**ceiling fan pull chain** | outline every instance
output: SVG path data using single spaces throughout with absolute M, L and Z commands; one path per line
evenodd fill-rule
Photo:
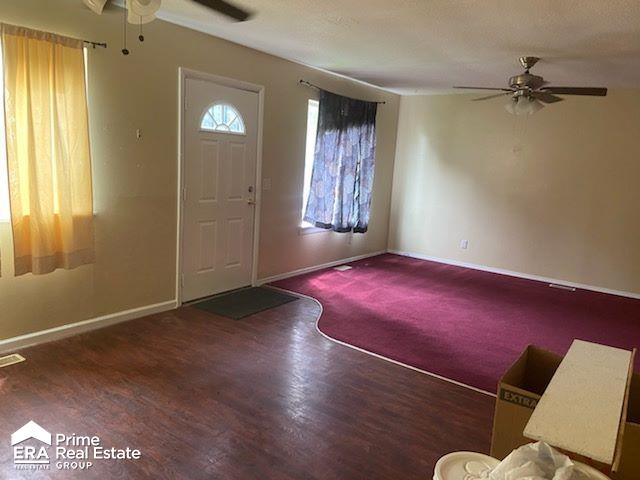
M 127 48 L 127 43 L 126 45 L 127 39 L 127 1 L 129 0 L 125 0 L 125 2 L 123 10 L 123 45 L 122 54 L 126 56 L 130 53 L 128 49 Z
M 145 38 L 143 34 L 142 19 L 141 15 L 139 18 L 139 34 L 138 38 L 140 42 L 144 42 Z

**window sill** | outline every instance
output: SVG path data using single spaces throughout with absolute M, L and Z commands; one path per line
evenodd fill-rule
M 306 235 L 331 232 L 331 230 L 324 229 L 312 226 L 305 227 L 301 226 L 298 229 L 298 234 L 301 235 Z

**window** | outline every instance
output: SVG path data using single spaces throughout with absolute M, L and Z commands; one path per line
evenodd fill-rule
M 310 189 L 314 158 L 318 119 L 319 109 L 319 101 L 315 100 L 308 100 L 307 128 L 306 139 L 305 164 L 304 175 L 303 198 L 301 216 L 301 228 L 311 228 L 315 226 L 302 220 L 305 211 Z
M 8 181 L 6 150 L 5 123 L 3 109 L 0 109 L 0 222 L 8 222 L 10 219 Z M 0 106 L 4 105 L 4 86 L 3 82 L 4 76 L 4 72 L 2 66 L 2 50 L 0 47 Z
M 86 85 L 83 41 L 4 24 L 1 31 L 3 52 L 2 67 L 6 79 L 4 105 L 6 137 L 6 158 L 11 179 L 11 196 L 21 200 L 11 205 L 11 217 L 18 219 L 13 225 L 14 275 L 45 274 L 59 268 L 71 269 L 94 262 L 92 182 L 86 89 L 77 87 Z M 30 235 L 35 230 L 39 235 Z
M 209 131 L 222 132 L 236 134 L 245 134 L 245 128 L 244 123 L 240 114 L 232 105 L 226 104 L 215 104 L 207 109 L 202 118 L 200 128 L 205 131 Z
M 4 105 L 4 74 L 2 56 L 2 50 L 0 47 L 0 222 L 11 222 L 9 193 L 8 188 L 8 176 L 6 152 L 6 142 L 5 119 L 2 106 Z M 88 79 L 87 58 L 87 50 L 85 47 L 83 53 L 85 64 L 85 79 Z M 55 211 L 58 212 L 59 210 L 56 200 L 56 207 Z M 87 89 L 88 87 L 88 82 L 84 82 Z M 88 98 L 88 91 L 86 93 Z
M 340 233 L 366 233 L 370 217 L 370 210 L 375 164 L 376 126 L 377 102 L 365 101 L 343 96 L 320 89 L 319 109 L 316 145 L 313 162 L 313 170 L 304 217 L 309 222 L 328 231 Z

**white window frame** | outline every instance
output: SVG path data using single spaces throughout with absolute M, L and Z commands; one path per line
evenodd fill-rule
M 329 232 L 330 230 L 319 228 L 303 220 L 303 217 L 310 188 L 317 132 L 317 122 L 319 111 L 319 101 L 315 99 L 309 99 L 307 103 L 307 123 L 306 136 L 305 163 L 303 185 L 302 207 L 300 217 L 299 234 L 304 235 Z

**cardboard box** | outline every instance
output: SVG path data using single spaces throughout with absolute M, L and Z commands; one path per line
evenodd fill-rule
M 518 447 L 532 442 L 523 436 L 524 429 L 533 411 L 562 360 L 562 357 L 530 344 L 502 377 L 498 386 L 491 446 L 491 456 L 498 459 L 502 459 Z
M 620 463 L 617 472 L 611 477 L 616 480 L 635 480 L 640 479 L 640 374 L 634 373 L 631 379 L 627 408 L 626 421 L 623 429 L 620 456 Z
M 499 383 L 494 419 L 491 449 L 491 456 L 502 459 L 516 448 L 533 441 L 522 435 L 533 411 L 562 360 L 562 357 L 530 344 L 504 375 Z M 610 476 L 615 480 L 640 480 L 640 374 L 634 374 L 631 379 L 625 424 L 622 430 L 622 438 L 620 452 L 620 461 L 616 472 Z

